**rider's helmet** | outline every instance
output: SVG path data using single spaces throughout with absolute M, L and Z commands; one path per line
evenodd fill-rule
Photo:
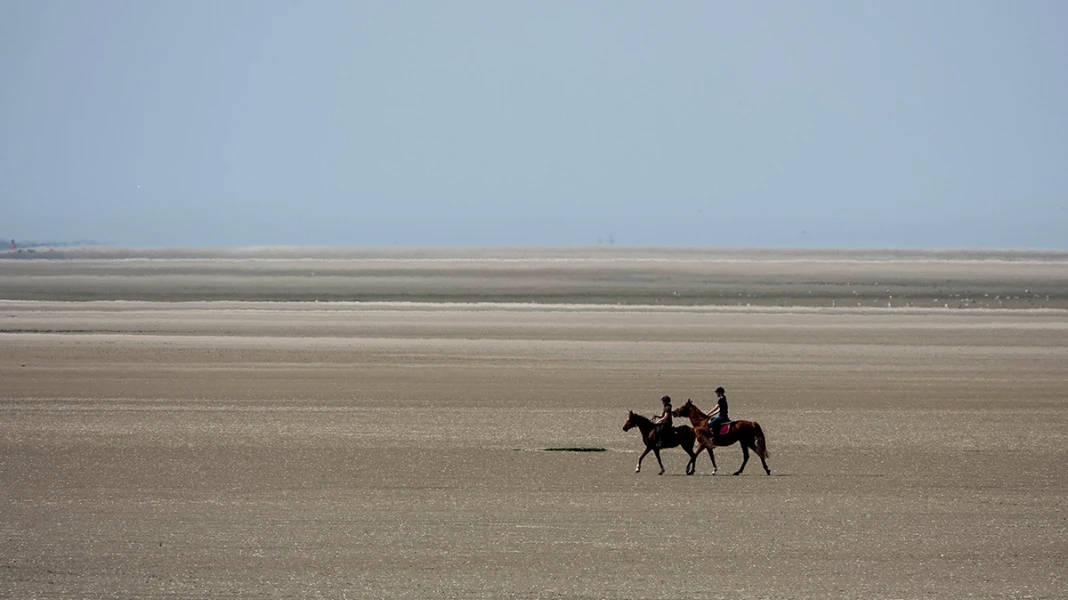
M 668 395 L 664 395 L 661 400 L 664 405 L 666 406 L 670 405 L 671 401 L 670 397 Z
M 716 394 L 719 395 L 724 395 L 725 393 L 725 391 L 723 387 L 717 387 L 715 391 Z

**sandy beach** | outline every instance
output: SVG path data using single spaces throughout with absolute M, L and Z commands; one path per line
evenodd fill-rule
M 287 250 L 231 252 L 70 251 L 0 259 L 0 598 L 1062 598 L 1068 595 L 1068 430 L 1068 257 L 1063 253 L 926 253 L 638 250 Z M 754 457 L 740 477 L 727 476 L 742 462 L 738 446 L 716 449 L 719 476 L 701 455 L 695 476 L 685 476 L 683 452 L 665 449 L 663 477 L 651 455 L 635 475 L 639 434 L 621 429 L 629 409 L 651 416 L 664 394 L 711 409 L 718 384 L 727 388 L 732 418 L 758 421 L 768 435 L 770 478 Z M 545 451 L 562 447 L 604 448 L 599 453 Z

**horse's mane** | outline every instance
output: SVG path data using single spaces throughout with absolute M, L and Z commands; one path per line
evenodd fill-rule
M 644 423 L 648 425 L 653 425 L 653 420 L 639 413 L 630 410 L 631 415 L 636 421 Z
M 709 415 L 698 407 L 692 401 L 688 399 L 687 401 L 695 412 L 702 418 L 709 418 Z

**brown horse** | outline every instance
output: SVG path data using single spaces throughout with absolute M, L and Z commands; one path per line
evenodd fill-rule
M 709 429 L 710 417 L 698 408 L 688 398 L 687 402 L 672 412 L 674 416 L 687 417 L 691 420 L 699 446 L 695 456 L 700 454 L 702 450 L 707 449 L 713 465 L 713 476 L 718 470 L 714 457 L 713 448 L 717 446 L 727 446 L 739 442 L 743 452 L 743 461 L 740 467 L 733 475 L 741 475 L 749 459 L 749 449 L 753 449 L 761 460 L 764 469 L 768 476 L 772 473 L 765 460 L 770 456 L 768 451 L 764 434 L 760 425 L 753 421 L 731 421 L 728 433 L 722 434 L 717 432 L 713 436 Z
M 661 468 L 660 475 L 664 473 L 665 469 L 660 456 L 660 449 L 680 447 L 691 457 L 686 468 L 686 475 L 692 475 L 696 468 L 695 464 L 697 455 L 693 450 L 695 435 L 694 429 L 688 426 L 677 426 L 672 428 L 672 435 L 665 441 L 660 448 L 656 448 L 656 425 L 652 420 L 629 410 L 627 419 L 623 427 L 623 431 L 628 431 L 635 427 L 639 427 L 646 448 L 639 457 L 635 473 L 640 473 L 642 459 L 652 450 Z

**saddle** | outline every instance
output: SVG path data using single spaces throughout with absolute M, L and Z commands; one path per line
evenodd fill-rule
M 712 432 L 714 438 L 715 437 L 725 435 L 730 432 L 731 428 L 736 421 L 729 421 L 719 425 L 717 431 Z

